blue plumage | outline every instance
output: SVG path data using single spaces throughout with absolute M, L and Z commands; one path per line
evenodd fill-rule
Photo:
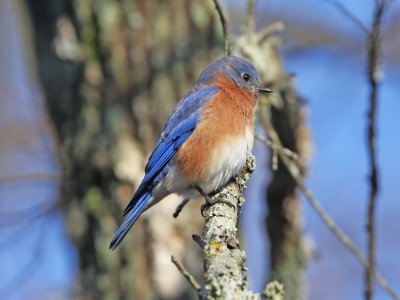
M 170 131 L 174 129 L 177 125 L 192 114 L 202 108 L 204 104 L 214 97 L 218 92 L 219 88 L 212 86 L 204 86 L 198 87 L 200 85 L 198 84 L 189 92 L 188 96 L 180 100 L 181 101 L 177 104 L 164 128 L 160 141 L 167 136 Z
M 118 229 L 110 245 L 110 249 L 114 250 L 120 243 L 134 224 L 143 211 L 146 206 L 146 205 L 151 198 L 152 194 L 151 190 L 145 193 L 139 198 L 137 200 L 134 206 L 128 213 L 124 220 Z
M 253 131 L 253 118 L 256 98 L 259 92 L 271 92 L 267 89 L 261 87 L 260 79 L 254 66 L 244 59 L 232 56 L 226 56 L 207 66 L 194 86 L 186 96 L 177 104 L 168 121 L 145 168 L 145 176 L 124 212 L 125 218 L 110 245 L 110 249 L 115 249 L 145 209 L 158 202 L 171 193 L 177 193 L 185 197 L 200 197 L 198 190 L 193 188 L 194 184 L 206 192 L 214 192 L 240 171 L 247 155 L 252 146 L 252 139 L 247 133 Z M 191 162 L 201 159 L 203 154 L 214 159 L 216 155 L 212 154 L 212 146 L 215 138 L 208 133 L 214 133 L 214 126 L 219 125 L 222 129 L 218 114 L 223 115 L 225 112 L 224 107 L 230 105 L 231 120 L 240 121 L 243 136 L 239 136 L 238 132 L 226 133 L 229 131 L 224 129 L 225 135 L 235 139 L 230 148 L 219 145 L 221 155 L 213 165 L 213 172 L 205 172 L 204 178 L 188 179 L 190 172 L 195 173 L 196 163 L 182 176 L 182 167 L 175 158 L 180 159 L 181 155 L 188 157 Z M 233 94 L 238 95 L 230 102 L 223 102 L 223 110 L 214 110 L 215 117 L 210 118 L 210 112 L 206 111 L 208 102 L 221 100 L 220 93 L 226 97 Z M 199 146 L 203 145 L 204 149 L 200 149 L 197 145 L 188 141 L 188 147 L 180 148 L 192 134 L 196 134 L 196 143 L 200 140 Z M 204 168 L 208 166 L 204 159 L 199 166 Z M 230 89 L 232 93 L 221 93 L 225 89 Z M 241 99 L 248 100 L 250 96 L 255 101 L 240 101 Z M 207 113 L 207 118 L 203 118 L 203 112 Z M 196 130 L 198 123 L 203 124 Z M 231 128 L 232 121 L 226 127 Z M 197 158 L 191 155 L 196 152 Z
M 195 129 L 200 119 L 202 104 L 211 99 L 218 93 L 218 88 L 206 86 L 189 95 L 187 98 L 182 99 L 178 105 L 181 107 L 178 111 L 174 111 L 166 125 L 164 131 L 157 144 L 145 168 L 146 174 L 145 176 L 124 212 L 125 218 L 110 245 L 110 249 L 115 249 L 143 211 L 151 198 L 152 194 L 152 190 L 159 182 L 164 177 L 159 175 L 167 172 L 163 172 L 165 168 L 181 146 L 189 137 Z
M 146 169 L 146 174 L 138 189 L 123 213 L 127 214 L 141 197 L 145 193 L 159 183 L 154 180 L 168 163 L 183 143 L 191 134 L 195 128 L 199 120 L 198 114 L 193 114 L 190 118 L 183 121 L 169 134 L 167 139 L 159 142 L 148 163 Z

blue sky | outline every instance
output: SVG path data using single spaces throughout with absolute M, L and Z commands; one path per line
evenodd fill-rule
M 307 100 L 309 115 L 308 121 L 312 131 L 314 146 L 314 152 L 307 183 L 325 208 L 361 249 L 366 250 L 365 220 L 369 187 L 367 174 L 369 169 L 366 144 L 366 121 L 368 105 L 368 86 L 366 82 L 364 55 L 348 54 L 325 47 L 304 49 L 300 52 L 287 51 L 285 57 L 287 70 L 296 74 L 295 82 L 298 92 Z M 378 115 L 378 158 L 381 180 L 381 190 L 378 201 L 378 264 L 380 270 L 396 291 L 400 293 L 400 261 L 397 256 L 400 245 L 400 224 L 397 220 L 400 213 L 400 190 L 398 186 L 398 171 L 400 167 L 398 156 L 400 152 L 399 116 L 400 108 L 398 79 L 400 74 L 397 64 L 385 64 L 385 77 L 380 96 Z M 362 299 L 364 273 L 359 264 L 328 230 L 304 199 L 305 219 L 305 230 L 317 246 L 317 259 L 310 264 L 308 272 L 308 285 L 309 299 Z M 362 37 L 361 32 L 332 6 L 324 1 L 311 1 L 275 0 L 260 4 L 276 18 L 302 18 L 309 23 L 329 25 L 358 39 Z M 263 233 L 263 212 L 258 209 L 264 207 L 263 203 L 250 204 L 248 200 L 243 225 L 246 231 L 253 236 Z M 257 248 L 258 256 L 249 258 L 252 282 L 256 288 L 261 288 L 264 283 L 262 277 L 264 270 L 256 269 L 260 264 L 259 259 L 265 260 L 266 245 L 261 242 L 249 245 L 251 238 L 245 238 L 249 249 Z M 370 25 L 374 1 L 353 1 L 342 2 L 366 25 Z M 258 174 L 250 187 L 255 189 L 254 196 L 263 191 L 258 185 L 268 178 L 268 174 Z M 377 288 L 377 300 L 390 299 L 381 289 Z M 257 147 L 256 152 L 259 162 L 264 160 L 262 147 Z M 398 3 L 394 3 L 391 9 L 399 9 Z

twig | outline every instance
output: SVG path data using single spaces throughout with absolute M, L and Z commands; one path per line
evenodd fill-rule
M 193 241 L 197 243 L 202 250 L 204 249 L 205 245 L 205 244 L 203 240 L 199 235 L 195 234 L 193 234 L 192 237 Z
M 255 9 L 257 1 L 258 0 L 248 0 L 247 4 L 247 8 L 246 27 L 247 35 L 249 35 L 255 31 Z
M 324 0 L 327 2 L 331 4 L 337 8 L 340 12 L 350 20 L 360 29 L 367 35 L 371 34 L 370 33 L 369 30 L 361 21 L 361 20 L 357 17 L 350 11 L 340 2 L 336 0 Z
M 370 105 L 368 115 L 368 130 L 367 134 L 368 140 L 368 150 L 370 161 L 370 190 L 367 221 L 368 245 L 368 257 L 369 267 L 366 271 L 365 299 L 372 300 L 374 292 L 374 284 L 373 280 L 376 267 L 376 240 L 375 217 L 377 198 L 377 194 L 379 190 L 379 179 L 376 148 L 376 135 L 377 117 L 378 95 L 381 78 L 381 70 L 380 66 L 381 52 L 381 41 L 380 36 L 382 16 L 385 8 L 385 0 L 380 1 L 376 1 L 372 30 L 368 37 L 368 50 L 367 61 L 368 71 L 367 75 L 370 88 L 370 94 L 369 99 Z
M 255 139 L 267 145 L 271 148 L 272 153 L 271 162 L 271 167 L 273 171 L 276 171 L 278 168 L 278 160 L 277 149 L 272 142 L 272 141 L 262 137 L 257 134 L 255 134 Z
M 261 136 L 257 134 L 255 134 L 255 139 L 269 146 L 273 152 L 280 151 L 282 151 L 285 155 L 298 164 L 299 168 L 303 167 L 303 164 L 299 155 L 293 151 L 289 149 L 284 147 L 282 148 L 279 147 L 270 140 Z
M 275 22 L 269 25 L 265 28 L 259 32 L 257 34 L 257 43 L 259 44 L 263 44 L 264 41 L 270 36 L 281 32 L 284 31 L 285 27 L 284 23 L 279 21 L 277 22 Z
M 230 41 L 229 29 L 227 20 L 223 10 L 218 1 L 219 0 L 213 0 L 216 9 L 219 15 L 223 31 L 224 39 L 224 43 L 225 55 L 229 55 L 231 54 Z
M 299 168 L 296 164 L 292 162 L 283 150 L 283 147 L 276 132 L 265 115 L 261 112 L 260 118 L 263 125 L 275 148 L 280 148 L 278 154 L 281 160 L 295 181 L 297 185 L 311 205 L 315 210 L 321 219 L 331 231 L 348 250 L 350 250 L 363 266 L 367 270 L 369 267 L 369 263 L 362 253 L 348 236 L 340 229 L 329 215 L 323 208 L 310 190 L 306 187 Z M 380 285 L 393 299 L 400 300 L 399 296 L 394 291 L 383 276 L 376 270 L 374 270 L 374 275 Z
M 202 288 L 200 284 L 198 282 L 194 277 L 194 276 L 190 274 L 186 268 L 173 256 L 171 256 L 171 260 L 177 268 L 189 283 L 198 293 L 200 298 L 205 296 L 205 292 Z

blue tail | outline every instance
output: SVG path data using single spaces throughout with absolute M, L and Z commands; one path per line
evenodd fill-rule
M 135 205 L 127 215 L 122 223 L 118 229 L 113 239 L 110 244 L 109 249 L 113 250 L 119 245 L 126 235 L 130 229 L 134 224 L 143 211 L 146 206 L 152 195 L 151 191 L 144 193 L 138 200 Z

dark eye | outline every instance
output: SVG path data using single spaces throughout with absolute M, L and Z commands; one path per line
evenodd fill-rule
M 242 77 L 247 83 L 250 79 L 250 75 L 247 73 L 243 73 L 242 76 Z

